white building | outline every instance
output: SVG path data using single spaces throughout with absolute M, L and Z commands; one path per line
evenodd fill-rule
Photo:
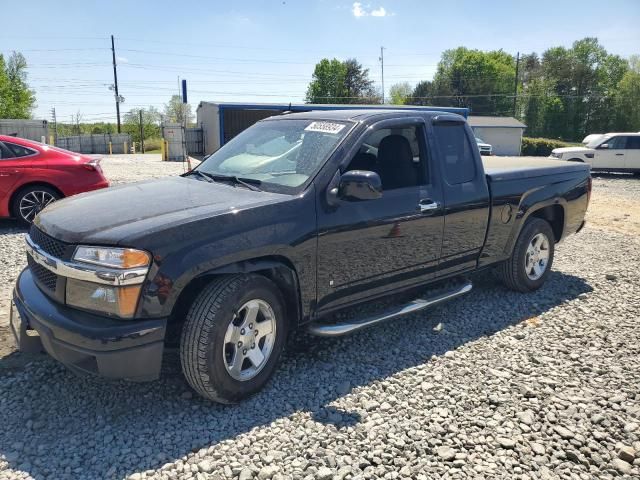
M 485 143 L 492 144 L 494 155 L 515 156 L 521 155 L 521 149 L 523 133 L 526 125 L 512 117 L 480 116 L 476 116 L 470 115 L 467 120 L 469 124 L 475 132 L 476 137 L 481 138 Z

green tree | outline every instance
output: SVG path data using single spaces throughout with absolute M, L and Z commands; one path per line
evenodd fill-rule
M 572 48 L 554 47 L 546 50 L 538 62 L 536 54 L 523 57 L 523 75 L 519 78 L 522 82 L 520 103 L 525 122 L 528 126 L 527 133 L 531 136 L 542 136 L 573 141 L 581 140 L 586 134 L 610 131 L 620 125 L 628 125 L 621 118 L 628 118 L 626 114 L 618 114 L 620 108 L 624 110 L 618 90 L 629 69 L 629 63 L 619 56 L 610 54 L 601 46 L 596 38 L 584 38 L 573 43 Z
M 435 87 L 433 81 L 422 81 L 417 84 L 412 93 L 410 98 L 408 99 L 408 103 L 414 105 L 436 105 L 434 97 Z
M 160 113 L 155 107 L 151 106 L 145 109 L 133 109 L 124 114 L 123 123 L 123 131 L 131 135 L 132 141 L 140 142 L 140 111 L 142 111 L 142 116 L 143 132 L 145 139 L 156 138 L 160 138 Z
M 182 99 L 180 95 L 173 95 L 168 103 L 164 106 L 164 121 L 173 122 L 183 124 L 186 118 L 187 125 L 192 124 L 194 120 L 194 116 L 192 112 L 190 104 L 183 104 Z
M 31 113 L 35 105 L 35 93 L 28 87 L 27 78 L 27 64 L 26 60 L 22 54 L 14 51 L 9 57 L 7 62 L 0 53 L 0 118 L 5 118 L 26 119 L 31 117 Z
M 616 87 L 616 90 L 613 96 L 613 112 L 615 112 L 614 128 L 611 130 L 624 131 L 640 131 L 640 55 L 634 55 L 628 60 L 629 68 L 624 74 Z
M 316 64 L 306 95 L 306 103 L 312 103 L 325 104 L 330 103 L 345 104 L 379 103 L 380 97 L 374 87 L 373 82 L 369 77 L 369 70 L 365 68 L 355 59 L 349 59 L 345 61 L 341 61 L 335 58 L 331 60 L 325 58 Z
M 403 105 L 409 103 L 414 92 L 414 90 L 408 82 L 401 82 L 395 84 L 390 87 L 389 93 L 391 101 L 391 104 L 398 105 Z
M 334 103 L 345 103 L 346 91 L 345 87 L 346 67 L 344 63 L 334 58 L 331 60 L 325 58 L 316 64 L 311 82 L 308 87 L 306 97 L 307 103 L 315 103 L 319 104 Z
M 443 53 L 434 78 L 434 100 L 436 105 L 469 107 L 474 114 L 486 114 L 501 115 L 508 114 L 512 109 L 513 100 L 512 95 L 515 76 L 515 60 L 512 56 L 501 50 L 486 52 L 459 47 L 452 50 L 448 50 Z
M 374 83 L 369 77 L 369 69 L 365 68 L 355 59 L 348 59 L 342 63 L 345 67 L 344 88 L 346 97 L 342 103 L 379 103 L 380 99 L 374 87 Z

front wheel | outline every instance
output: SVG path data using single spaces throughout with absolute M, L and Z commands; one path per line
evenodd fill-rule
M 550 225 L 547 221 L 537 218 L 530 218 L 525 224 L 516 242 L 511 258 L 499 266 L 496 271 L 499 277 L 508 288 L 524 293 L 536 290 L 544 284 L 550 272 L 554 256 L 555 239 L 553 231 Z
M 262 389 L 274 372 L 285 342 L 287 330 L 282 299 L 279 291 L 273 282 L 259 275 L 234 275 L 219 278 L 210 283 L 199 295 L 189 310 L 181 336 L 180 351 L 183 374 L 193 389 L 204 397 L 222 403 L 235 403 Z

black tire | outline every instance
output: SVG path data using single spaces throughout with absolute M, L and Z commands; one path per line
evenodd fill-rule
M 180 340 L 180 355 L 183 374 L 190 385 L 197 393 L 206 398 L 221 403 L 236 403 L 260 390 L 267 382 L 274 372 L 287 337 L 287 324 L 281 295 L 275 284 L 265 277 L 253 274 L 224 276 L 213 281 L 203 289 L 189 309 Z M 251 379 L 241 380 L 233 378 L 226 365 L 225 352 L 230 344 L 225 342 L 225 336 L 230 325 L 241 307 L 251 300 L 266 302 L 273 312 L 275 319 L 275 335 L 269 356 L 265 356 L 265 362 L 260 370 Z
M 516 242 L 511 258 L 496 268 L 496 272 L 501 281 L 510 289 L 524 293 L 533 291 L 539 289 L 545 282 L 551 270 L 553 262 L 555 246 L 555 239 L 553 231 L 549 223 L 543 219 L 537 218 L 530 218 L 524 225 Z M 542 233 L 548 240 L 548 258 L 544 272 L 539 278 L 533 279 L 528 276 L 526 267 L 527 249 L 535 236 Z
M 32 185 L 19 190 L 14 197 L 11 206 L 12 215 L 21 223 L 27 226 L 32 223 L 37 213 L 53 201 L 59 200 L 62 196 L 58 191 L 48 186 L 42 185 Z M 34 205 L 34 211 L 26 210 L 27 202 L 40 202 Z

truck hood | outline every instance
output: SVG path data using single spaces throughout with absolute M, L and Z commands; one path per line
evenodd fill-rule
M 70 243 L 117 244 L 125 240 L 203 218 L 207 218 L 258 206 L 286 200 L 290 196 L 262 191 L 253 191 L 243 187 L 220 183 L 210 183 L 192 178 L 170 177 L 162 180 L 153 180 L 114 187 L 75 196 L 53 203 L 37 216 L 34 223 L 42 231 L 55 238 Z

